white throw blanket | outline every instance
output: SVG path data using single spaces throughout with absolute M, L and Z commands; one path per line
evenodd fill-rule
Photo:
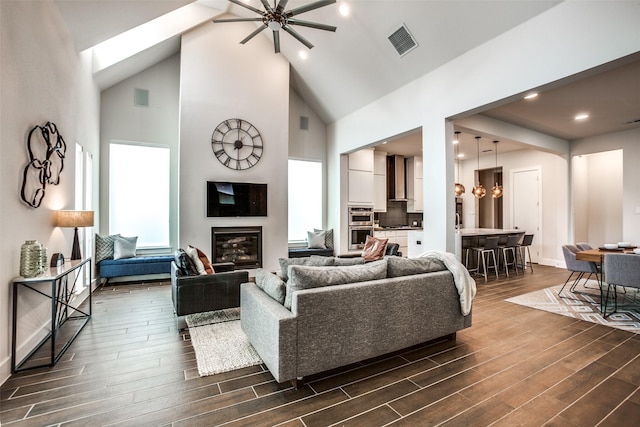
M 439 260 L 443 262 L 447 268 L 453 275 L 455 284 L 460 297 L 460 301 L 461 311 L 464 316 L 470 313 L 473 299 L 476 294 L 476 285 L 475 281 L 461 262 L 457 258 L 454 254 L 442 251 L 428 251 L 419 255 L 418 258 L 431 258 Z

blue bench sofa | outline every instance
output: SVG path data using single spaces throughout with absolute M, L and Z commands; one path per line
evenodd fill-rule
M 158 256 L 139 256 L 115 260 L 113 259 L 104 259 L 98 263 L 98 273 L 100 278 L 104 279 L 103 286 L 107 284 L 111 278 L 118 277 L 161 274 L 171 274 L 171 263 L 174 259 L 174 255 L 160 255 Z

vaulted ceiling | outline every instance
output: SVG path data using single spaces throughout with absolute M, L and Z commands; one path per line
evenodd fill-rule
M 345 0 L 302 14 L 298 18 L 339 27 L 335 33 L 297 26 L 295 30 L 315 45 L 310 51 L 288 34 L 281 31 L 281 52 L 291 64 L 292 86 L 327 123 L 337 120 L 464 53 L 558 4 L 560 0 L 528 0 L 510 1 L 480 0 Z M 212 18 L 257 17 L 253 11 L 224 0 L 54 0 L 80 52 L 128 31 L 140 38 L 149 22 L 154 22 L 166 30 L 135 51 L 109 64 L 99 71 L 98 82 L 104 88 L 116 83 L 179 51 L 179 35 L 198 25 L 245 25 L 251 31 L 261 23 L 212 23 Z M 622 124 L 640 118 L 640 61 L 634 59 L 609 67 L 540 89 L 543 95 L 533 102 L 517 100 L 489 108 L 481 113 L 489 117 L 512 123 L 568 140 L 639 126 L 638 122 Z M 402 25 L 406 26 L 419 46 L 401 57 L 387 38 Z M 562 118 L 580 108 L 591 109 L 593 118 L 585 127 Z M 286 10 L 312 3 L 315 0 L 289 0 Z M 264 9 L 260 0 L 246 0 L 255 9 Z M 346 18 L 338 12 L 343 3 L 351 10 Z M 271 31 L 267 30 L 257 36 L 272 39 Z M 307 59 L 300 59 L 299 51 L 308 52 Z M 244 47 L 238 39 L 238 51 Z

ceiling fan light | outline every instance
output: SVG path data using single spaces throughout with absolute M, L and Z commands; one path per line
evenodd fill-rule
M 273 31 L 278 31 L 282 28 L 282 24 L 280 22 L 276 21 L 269 21 L 268 25 L 267 23 L 269 29 Z

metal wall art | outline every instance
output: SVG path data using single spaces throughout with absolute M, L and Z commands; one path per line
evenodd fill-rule
M 48 122 L 43 126 L 35 126 L 29 133 L 27 141 L 27 146 L 29 158 L 29 162 L 24 170 L 21 192 L 21 197 L 23 201 L 33 208 L 38 208 L 43 200 L 47 184 L 58 185 L 60 181 L 60 175 L 63 169 L 66 150 L 66 143 L 59 133 L 56 125 L 52 122 Z

